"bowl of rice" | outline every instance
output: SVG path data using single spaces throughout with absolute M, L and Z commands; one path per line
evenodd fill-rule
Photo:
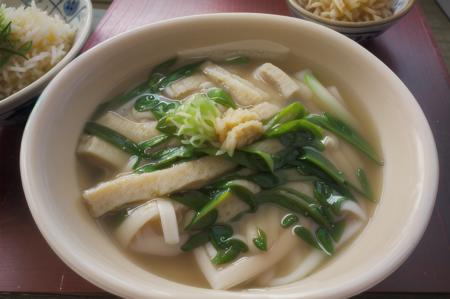
M 408 13 L 413 6 L 415 0 L 287 0 L 288 6 L 294 16 L 303 19 L 315 22 L 335 30 L 358 42 L 378 36 L 386 30 L 402 17 Z
M 37 1 L 25 0 L 2 0 L 0 6 L 0 120 L 7 120 L 11 118 L 27 105 L 43 90 L 48 83 L 61 69 L 77 55 L 89 35 L 92 19 L 92 3 L 88 0 L 65 0 L 61 1 L 41 0 Z

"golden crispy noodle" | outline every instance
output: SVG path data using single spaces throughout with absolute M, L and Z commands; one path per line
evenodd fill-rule
M 361 22 L 381 20 L 382 19 L 391 16 L 393 13 L 392 8 L 393 0 L 297 0 L 302 7 L 314 14 L 321 17 L 337 21 Z

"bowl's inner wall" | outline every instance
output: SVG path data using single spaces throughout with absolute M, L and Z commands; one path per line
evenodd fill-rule
M 188 287 L 166 281 L 143 270 L 126 258 L 122 253 L 98 227 L 80 202 L 80 191 L 77 184 L 75 149 L 82 127 L 99 102 L 133 85 L 146 77 L 149 67 L 174 55 L 177 51 L 231 41 L 254 39 L 269 40 L 287 46 L 294 54 L 313 62 L 311 68 L 319 67 L 325 69 L 358 99 L 368 112 L 368 121 L 375 121 L 374 127 L 380 139 L 385 162 L 382 195 L 373 217 L 361 235 L 325 267 L 301 282 L 273 289 L 269 293 L 288 294 L 295 290 L 296 297 L 315 298 L 319 293 L 325 298 L 339 291 L 344 294 L 369 285 L 361 285 L 359 281 L 365 281 L 365 276 L 384 271 L 386 264 L 395 264 L 403 258 L 403 251 L 395 251 L 400 241 L 409 242 L 417 238 L 410 223 L 417 220 L 420 208 L 428 206 L 422 198 L 425 193 L 433 190 L 423 190 L 424 183 L 433 177 L 434 171 L 427 167 L 424 155 L 429 149 L 427 144 L 433 140 L 422 140 L 428 133 L 413 98 L 400 82 L 370 55 L 341 36 L 312 24 L 281 18 L 272 19 L 269 26 L 264 26 L 265 18 L 255 17 L 202 17 L 185 24 L 172 22 L 136 31 L 95 49 L 78 58 L 54 80 L 36 109 L 29 144 L 33 145 L 33 158 L 29 155 L 21 163 L 29 163 L 25 176 L 30 180 L 30 191 L 36 191 L 29 200 L 34 216 L 47 239 L 65 261 L 100 286 L 125 295 L 124 290 L 132 285 L 130 297 L 151 295 L 165 297 L 177 290 L 183 291 L 186 296 L 193 298 L 208 290 L 193 289 L 198 293 L 185 293 Z M 261 297 L 262 293 L 246 292 L 247 296 Z M 215 294 L 231 299 L 232 293 Z

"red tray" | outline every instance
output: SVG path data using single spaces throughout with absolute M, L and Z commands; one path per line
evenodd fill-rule
M 367 48 L 388 65 L 403 81 L 413 93 L 427 116 L 436 139 L 440 160 L 440 185 L 435 209 L 429 226 L 421 242 L 407 262 L 388 278 L 369 291 L 374 292 L 433 292 L 450 293 L 450 116 L 450 98 L 449 77 L 420 9 L 417 5 L 407 16 L 381 36 L 365 44 Z M 79 294 L 104 293 L 102 291 L 80 277 L 67 267 L 51 250 L 42 238 L 33 221 L 28 210 L 21 186 L 19 172 L 19 149 L 23 126 L 0 127 L 0 277 L 0 292 Z M 141 25 L 179 16 L 217 12 L 255 12 L 287 15 L 290 14 L 283 0 L 229 0 L 225 1 L 213 0 L 116 0 L 112 4 L 85 46 L 85 50 L 117 34 Z

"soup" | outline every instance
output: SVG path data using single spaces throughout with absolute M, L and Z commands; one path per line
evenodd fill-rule
M 349 105 L 336 86 L 325 86 L 310 70 L 300 70 L 286 61 L 267 61 L 240 56 L 219 60 L 210 59 L 194 60 L 170 59 L 153 68 L 148 80 L 131 90 L 99 106 L 80 137 L 77 151 L 80 167 L 80 175 L 87 186 L 82 192 L 82 199 L 91 214 L 136 263 L 156 274 L 177 282 L 216 289 L 234 289 L 276 286 L 298 281 L 314 272 L 341 251 L 365 226 L 378 196 L 381 159 L 369 141 L 375 139 L 363 119 L 363 112 Z

